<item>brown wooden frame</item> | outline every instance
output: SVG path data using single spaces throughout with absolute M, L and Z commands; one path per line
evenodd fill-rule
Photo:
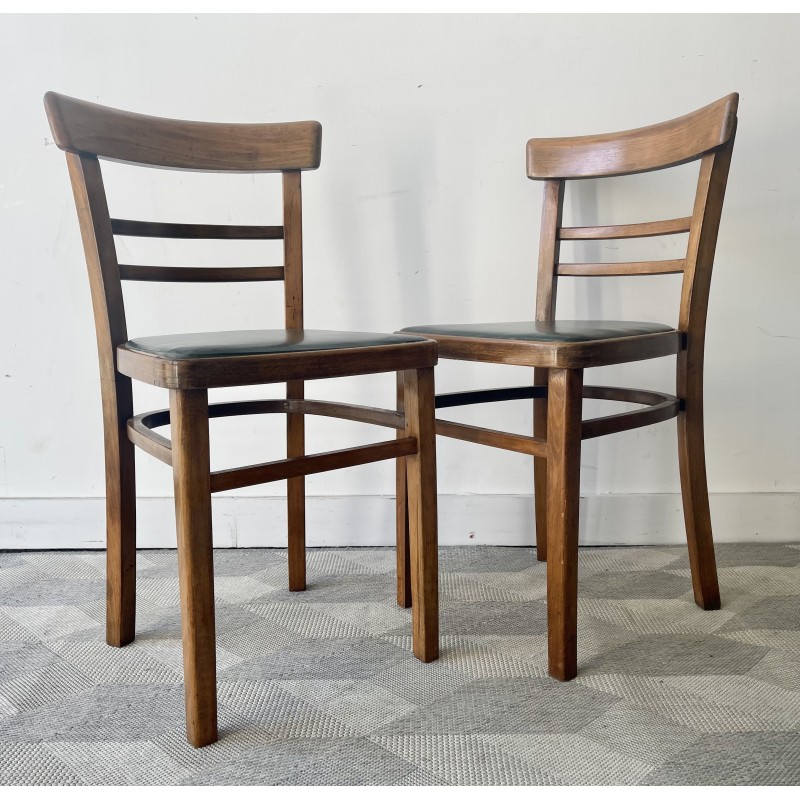
M 304 330 L 301 171 L 319 167 L 321 128 L 318 122 L 258 124 L 215 124 L 146 117 L 48 93 L 44 101 L 55 142 L 66 154 L 88 267 L 98 346 L 104 422 L 107 499 L 107 643 L 118 647 L 133 641 L 135 633 L 135 566 L 136 544 L 134 445 L 173 467 L 175 490 L 188 739 L 196 748 L 217 740 L 217 719 L 213 561 L 211 529 L 211 492 L 287 479 L 289 590 L 306 589 L 304 475 L 391 458 L 398 459 L 408 484 L 410 593 L 413 597 L 413 652 L 425 663 L 438 658 L 438 597 L 433 366 L 437 359 L 435 342 L 407 337 L 374 346 L 273 354 L 172 360 L 129 347 L 121 280 L 198 281 L 284 280 L 285 329 Z M 283 189 L 283 218 L 281 226 L 191 225 L 116 219 L 110 217 L 98 158 L 148 166 L 221 172 L 281 172 Z M 209 268 L 119 265 L 114 235 L 212 239 L 283 239 L 284 265 L 267 267 Z M 287 459 L 212 473 L 209 456 L 209 420 L 220 416 L 284 412 L 287 417 Z M 404 388 L 405 412 L 304 399 L 304 380 L 395 371 Z M 391 427 L 399 432 L 389 441 L 314 455 L 305 455 L 304 415 L 317 414 Z M 286 382 L 287 399 L 208 404 L 208 388 Z M 131 378 L 169 389 L 169 409 L 134 416 Z M 153 429 L 172 423 L 172 442 Z
M 567 681 L 576 675 L 578 516 L 581 441 L 677 417 L 680 470 L 684 512 L 695 601 L 703 609 L 719 609 L 720 600 L 712 538 L 705 463 L 703 424 L 703 359 L 707 306 L 714 254 L 736 127 L 738 95 L 733 93 L 689 115 L 657 125 L 620 133 L 557 139 L 531 139 L 527 145 L 527 177 L 544 181 L 535 320 L 553 322 L 558 276 L 684 274 L 677 329 L 661 333 L 585 342 L 531 341 L 469 337 L 413 328 L 438 342 L 440 358 L 533 366 L 535 386 L 464 392 L 437 396 L 437 408 L 514 399 L 534 399 L 534 437 L 524 436 L 436 419 L 437 434 L 533 455 L 537 558 L 547 562 L 549 672 L 553 677 Z M 700 159 L 699 177 L 691 217 L 613 226 L 562 227 L 562 214 L 566 180 L 626 175 L 663 169 Z M 559 261 L 561 240 L 621 239 L 680 234 L 689 233 L 686 256 L 682 259 L 614 264 L 566 264 Z M 615 387 L 583 386 L 583 368 L 654 358 L 677 353 L 676 395 Z M 405 491 L 404 475 L 398 470 L 398 602 L 405 606 L 411 602 L 404 558 L 408 530 L 403 499 Z M 641 403 L 644 409 L 583 421 L 580 413 L 583 397 Z M 402 387 L 398 387 L 398 403 L 402 409 Z

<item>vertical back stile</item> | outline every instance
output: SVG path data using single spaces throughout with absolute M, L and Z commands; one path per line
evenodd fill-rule
M 285 323 L 287 329 L 302 329 L 304 324 L 303 319 L 303 262 L 301 173 L 297 171 L 288 171 L 283 173 L 283 211 L 285 290 Z
M 100 165 L 96 157 L 67 153 L 66 157 L 74 196 L 78 213 L 81 233 L 88 269 L 99 347 L 106 352 L 101 354 L 101 358 L 108 357 L 113 361 L 115 347 L 127 341 L 127 331 L 122 290 L 115 246 Z
M 712 268 L 734 140 L 733 135 L 726 147 L 702 159 L 689 238 L 681 297 L 679 328 L 685 332 L 699 333 L 704 328 L 710 287 Z
M 560 241 L 558 235 L 562 220 L 565 181 L 561 179 L 545 181 L 540 239 L 536 305 L 536 321 L 552 321 L 555 313 L 557 284 L 556 267 L 559 259 Z

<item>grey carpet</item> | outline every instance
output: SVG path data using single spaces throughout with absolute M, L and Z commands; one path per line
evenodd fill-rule
M 123 650 L 104 645 L 104 553 L 0 553 L 0 784 L 254 784 L 391 785 L 484 784 L 797 784 L 800 780 L 800 545 L 718 545 L 723 609 L 707 613 L 694 606 L 685 548 L 601 548 L 580 551 L 579 678 L 565 685 L 546 676 L 545 568 L 530 549 L 473 547 L 441 549 L 442 651 L 440 661 L 423 666 L 410 653 L 410 612 L 394 605 L 394 550 L 378 548 L 309 550 L 309 589 L 303 593 L 288 593 L 284 550 L 216 551 L 220 742 L 196 751 L 185 742 L 177 569 L 174 551 L 139 552 L 137 640 Z

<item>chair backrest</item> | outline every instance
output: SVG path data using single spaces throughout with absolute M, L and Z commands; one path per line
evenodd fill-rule
M 77 208 L 90 281 L 101 366 L 101 379 L 115 381 L 116 347 L 128 340 L 121 281 L 219 282 L 284 280 L 286 328 L 303 328 L 303 264 L 300 172 L 319 167 L 321 147 L 321 125 L 313 121 L 255 124 L 209 123 L 167 119 L 130 113 L 48 92 L 43 100 L 56 145 L 65 151 Z M 279 226 L 253 226 L 186 224 L 118 219 L 110 217 L 98 158 L 167 169 L 241 173 L 282 172 L 283 185 L 283 221 Z M 118 264 L 114 235 L 184 239 L 257 240 L 284 239 L 284 265 L 264 267 L 167 267 Z
M 698 351 L 702 352 L 711 274 L 719 224 L 737 123 L 738 94 L 733 93 L 697 111 L 661 124 L 617 133 L 567 138 L 531 139 L 527 145 L 527 173 L 529 178 L 545 181 L 535 319 L 548 322 L 554 318 L 558 276 L 598 276 L 684 273 L 678 326 Z M 701 159 L 693 210 L 690 216 L 675 219 L 628 224 L 590 227 L 562 227 L 562 213 L 566 180 L 619 176 L 665 169 Z M 686 255 L 681 259 L 620 263 L 561 263 L 560 242 L 567 240 L 606 240 L 672 235 L 689 233 Z

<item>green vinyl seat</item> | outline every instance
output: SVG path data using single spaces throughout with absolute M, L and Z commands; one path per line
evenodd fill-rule
M 143 337 L 131 340 L 122 345 L 125 349 L 143 353 L 172 361 L 237 356 L 285 354 L 386 346 L 417 343 L 424 341 L 423 337 L 410 335 L 301 329 L 268 329 L 261 330 L 226 331 L 178 334 Z
M 609 321 L 557 320 L 552 321 L 495 322 L 491 323 L 425 325 L 403 328 L 402 332 L 422 335 L 541 342 L 563 342 L 572 343 L 597 341 L 672 332 L 676 329 L 658 323 L 622 321 Z

